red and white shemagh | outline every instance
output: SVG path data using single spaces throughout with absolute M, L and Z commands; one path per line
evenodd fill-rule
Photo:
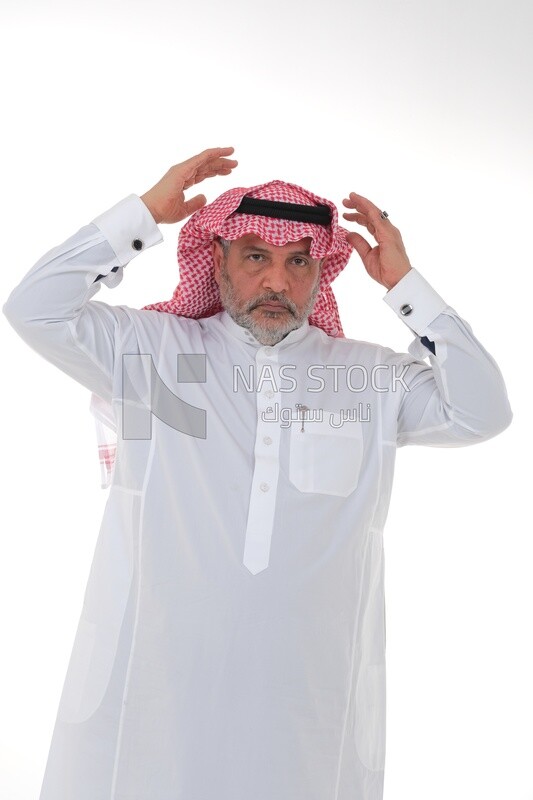
M 321 272 L 319 291 L 308 323 L 323 329 L 329 336 L 344 337 L 335 297 L 330 285 L 348 263 L 353 247 L 347 240 L 347 230 L 339 226 L 337 208 L 332 202 L 294 184 L 277 180 L 249 188 L 234 188 L 222 194 L 214 201 L 193 214 L 180 231 L 177 252 L 180 280 L 171 299 L 145 306 L 142 310 L 156 310 L 196 319 L 209 317 L 223 310 L 218 287 L 214 277 L 212 243 L 216 236 L 232 241 L 248 234 L 254 234 L 271 245 L 279 246 L 311 236 L 310 257 L 318 259 L 327 258 Z M 326 204 L 331 212 L 331 224 L 325 225 L 236 212 L 244 196 L 258 199 L 313 206 Z M 115 459 L 117 438 L 112 410 L 106 402 L 93 395 L 90 408 L 95 417 L 103 488 L 109 487 Z

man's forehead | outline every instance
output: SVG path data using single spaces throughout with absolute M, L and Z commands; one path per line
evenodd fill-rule
M 305 237 L 297 241 L 291 242 L 287 242 L 287 244 L 282 246 L 276 246 L 269 243 L 252 233 L 250 233 L 236 239 L 235 242 L 240 248 L 251 247 L 257 247 L 263 249 L 272 249 L 277 250 L 288 249 L 309 252 L 311 241 L 311 237 Z

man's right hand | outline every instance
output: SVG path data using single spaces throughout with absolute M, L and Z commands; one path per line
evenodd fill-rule
M 236 160 L 224 158 L 234 152 L 234 147 L 208 149 L 182 163 L 172 166 L 159 182 L 141 197 L 157 224 L 179 222 L 201 208 L 206 204 L 206 197 L 200 194 L 186 201 L 184 195 L 185 190 L 209 177 L 217 175 L 228 175 L 238 163 Z

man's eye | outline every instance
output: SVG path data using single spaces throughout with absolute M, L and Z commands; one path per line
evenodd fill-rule
M 251 260 L 256 261 L 263 258 L 264 257 L 262 254 L 258 253 L 253 253 L 248 256 Z
M 305 259 L 298 257 L 296 257 L 292 260 L 295 262 L 300 262 L 295 265 L 299 266 L 303 266 L 307 265 L 307 261 Z

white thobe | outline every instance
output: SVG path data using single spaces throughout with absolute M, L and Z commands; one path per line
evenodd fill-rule
M 117 459 L 60 704 L 40 800 L 380 800 L 383 790 L 385 747 L 385 625 L 383 531 L 391 493 L 396 447 L 408 444 L 459 446 L 486 440 L 509 425 L 511 414 L 500 370 L 467 325 L 413 268 L 384 298 L 416 335 L 408 354 L 356 340 L 336 339 L 306 323 L 273 347 L 263 346 L 224 312 L 201 320 L 91 301 L 102 281 L 111 287 L 122 279 L 124 265 L 163 237 L 141 199 L 132 194 L 41 258 L 10 296 L 3 311 L 28 344 L 69 375 L 112 404 L 119 432 Z M 164 395 L 194 406 L 205 422 L 204 435 L 186 433 L 165 421 L 166 411 L 154 405 Z M 205 355 L 205 373 L 195 377 L 180 369 L 179 355 Z M 144 426 L 144 433 L 125 438 L 122 425 Z M 419 339 L 432 341 L 435 355 Z

